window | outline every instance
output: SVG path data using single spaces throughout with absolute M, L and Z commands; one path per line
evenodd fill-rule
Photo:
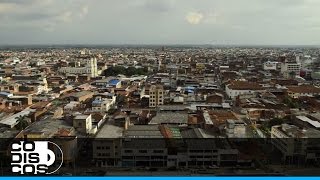
M 97 146 L 96 149 L 100 150 L 102 148 L 99 146 Z
M 152 152 L 157 153 L 163 153 L 165 151 L 161 150 L 155 150 Z
M 139 153 L 147 153 L 147 150 L 139 150 Z
M 122 156 L 122 159 L 134 159 L 134 157 L 132 156 Z
M 132 153 L 132 150 L 126 150 L 123 152 L 128 153 Z
M 188 152 L 193 153 L 202 153 L 204 151 L 202 150 L 191 150 Z
M 102 156 L 110 156 L 110 153 L 102 153 Z

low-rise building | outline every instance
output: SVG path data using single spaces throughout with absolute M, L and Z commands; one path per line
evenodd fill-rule
M 66 97 L 67 100 L 72 101 L 82 102 L 88 99 L 93 97 L 94 93 L 90 91 L 82 91 L 80 92 L 72 93 Z
M 256 83 L 244 81 L 234 81 L 227 85 L 226 86 L 225 90 L 228 97 L 232 99 L 235 99 L 238 95 L 247 94 L 255 93 L 260 92 L 265 92 L 265 88 L 262 86 Z
M 271 128 L 271 133 L 272 143 L 282 154 L 282 161 L 287 164 L 297 164 L 295 163 L 305 164 L 319 162 L 320 158 L 320 154 L 319 145 L 317 142 L 320 136 L 320 131 L 311 128 L 307 129 L 302 129 L 294 125 L 284 124 L 280 125 L 276 125 Z
M 310 85 L 303 85 L 299 86 L 287 86 L 287 94 L 292 98 L 298 98 L 304 96 L 319 96 L 320 94 L 320 88 Z
M 278 68 L 278 66 L 279 62 L 267 61 L 268 62 L 264 62 L 263 65 L 263 69 L 266 70 L 277 70 Z
M 73 126 L 77 131 L 81 133 L 88 134 L 91 132 L 92 128 L 92 117 L 90 113 L 90 115 L 86 115 L 78 114 L 80 115 L 76 115 L 73 120 Z

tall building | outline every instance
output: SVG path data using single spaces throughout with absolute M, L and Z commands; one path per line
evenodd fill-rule
M 164 89 L 162 85 L 152 85 L 149 90 L 149 107 L 157 107 L 159 105 L 163 105 L 164 103 Z
M 162 62 L 161 61 L 163 60 L 159 59 L 158 62 L 158 71 L 162 70 L 161 69 Z
M 287 59 L 283 62 L 281 64 L 281 72 L 285 78 L 287 78 L 298 75 L 299 77 L 302 66 L 300 62 L 299 57 L 298 57 L 294 60 L 296 61 L 288 61 Z
M 60 73 L 71 74 L 87 75 L 91 77 L 96 77 L 98 76 L 97 61 L 96 57 L 92 57 L 88 58 L 89 57 L 85 58 L 81 61 L 76 61 L 74 66 L 72 67 L 61 67 L 59 70 Z

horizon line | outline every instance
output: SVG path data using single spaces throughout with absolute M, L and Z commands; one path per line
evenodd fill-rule
M 214 47 L 214 46 L 241 47 L 250 47 L 254 46 L 261 47 L 320 47 L 320 44 L 317 45 L 313 44 L 292 44 L 294 45 L 286 44 L 220 44 L 200 43 L 95 43 L 44 43 L 36 43 L 24 44 L 20 43 L 22 44 L 0 44 L 0 47 L 11 47 L 32 46 L 82 46 L 209 46 Z

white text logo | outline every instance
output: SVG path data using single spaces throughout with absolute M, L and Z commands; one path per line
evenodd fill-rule
M 12 172 L 16 173 L 25 174 L 51 174 L 57 171 L 61 167 L 63 160 L 62 161 L 63 155 L 61 148 L 56 144 L 52 142 L 46 141 L 19 141 L 21 142 L 16 142 L 12 144 L 11 148 L 12 160 L 11 164 L 12 168 Z M 56 156 L 53 150 L 53 148 L 61 152 L 55 152 L 60 154 L 61 159 L 61 163 L 58 164 L 56 168 L 49 168 L 53 166 L 56 160 Z

